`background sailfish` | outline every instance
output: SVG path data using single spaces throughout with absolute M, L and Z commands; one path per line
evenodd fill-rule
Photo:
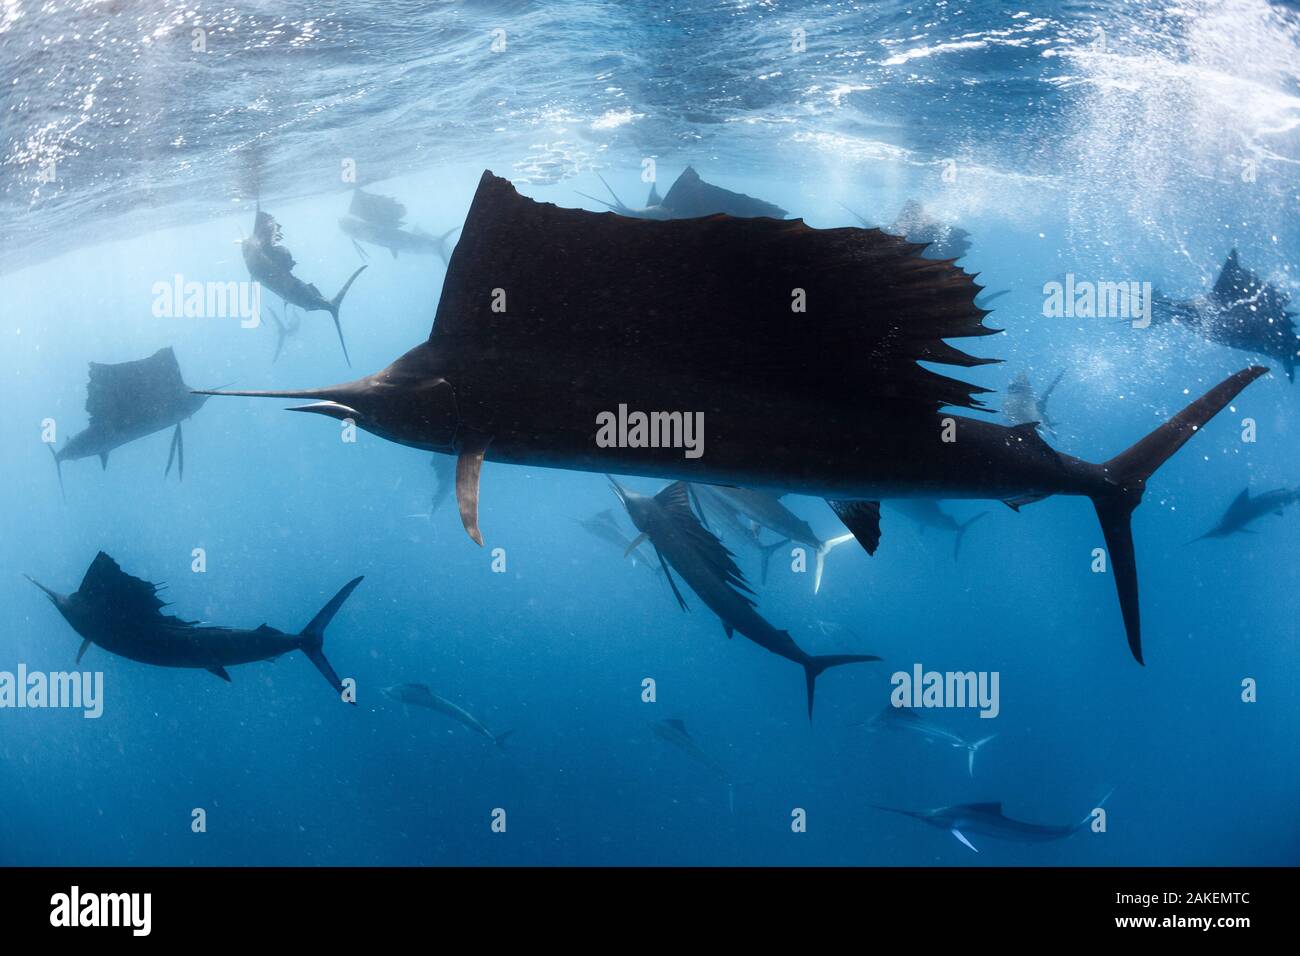
M 57 452 L 51 446 L 62 491 L 61 462 L 97 456 L 106 470 L 111 451 L 125 444 L 170 427 L 174 428 L 165 474 L 169 474 L 174 461 L 178 466 L 178 477 L 183 479 L 184 455 L 182 424 L 204 405 L 209 396 L 195 393 L 184 382 L 172 348 L 166 347 L 145 359 L 113 364 L 90 363 L 86 405 L 90 420 L 87 427 L 75 435 Z
M 628 548 L 629 552 L 646 539 L 652 544 L 682 610 L 688 607 L 669 569 L 676 571 L 696 595 L 720 618 L 727 638 L 737 631 L 766 650 L 802 666 L 805 672 L 808 715 L 812 718 L 816 678 L 828 668 L 844 664 L 879 661 L 875 655 L 810 655 L 797 645 L 788 631 L 777 629 L 757 613 L 751 590 L 729 551 L 699 521 L 692 510 L 686 483 L 674 482 L 652 497 L 641 495 L 622 487 L 611 478 L 611 483 L 640 534 Z
M 921 258 L 921 247 L 873 229 L 812 229 L 800 220 L 714 216 L 698 219 L 645 221 L 534 202 L 485 171 L 450 262 L 430 337 L 375 374 L 334 386 L 285 392 L 233 392 L 228 394 L 313 399 L 297 410 L 343 419 L 390 441 L 458 455 L 456 489 L 462 523 L 479 544 L 478 481 L 484 460 L 760 488 L 823 497 L 869 553 L 878 545 L 880 498 L 997 498 L 1015 508 L 1057 494 L 1087 496 L 1095 507 L 1106 543 L 1131 653 L 1142 661 L 1136 558 L 1129 522 L 1153 473 L 1266 368 L 1250 367 L 1230 376 L 1132 446 L 1103 462 L 1087 462 L 1050 447 L 1032 426 L 1008 426 L 953 410 L 984 411 L 979 395 L 988 391 L 928 366 L 968 367 L 997 361 L 966 354 L 950 340 L 991 335 L 973 278 L 949 262 Z M 595 441 L 597 416 L 620 405 L 647 410 L 707 410 L 708 452 L 693 460 L 674 447 L 601 447 Z M 801 291 L 808 313 L 792 322 L 792 289 Z
M 228 666 L 271 660 L 292 651 L 302 651 L 339 695 L 345 688 L 323 653 L 324 630 L 361 580 L 360 576 L 347 583 L 299 633 L 285 633 L 264 624 L 255 629 L 232 628 L 185 620 L 160 613 L 165 604 L 156 596 L 161 586 L 125 573 L 109 555 L 99 551 L 75 593 L 61 595 L 30 578 L 83 640 L 76 658 L 78 662 L 92 645 L 133 661 L 163 667 L 204 669 L 229 683 Z

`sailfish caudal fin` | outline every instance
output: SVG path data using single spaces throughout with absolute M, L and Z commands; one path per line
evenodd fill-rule
M 324 632 L 327 626 L 350 595 L 364 578 L 359 576 L 346 584 L 317 614 L 301 633 L 302 644 L 301 649 L 322 674 L 338 694 L 342 695 L 344 690 L 342 682 L 324 655 L 323 650 Z
M 1113 490 L 1092 498 L 1103 532 L 1117 589 L 1128 642 L 1134 658 L 1143 664 L 1136 562 L 1131 527 L 1131 515 L 1141 500 L 1147 479 L 1193 435 L 1221 410 L 1247 385 L 1267 372 L 1267 368 L 1256 366 L 1245 369 L 1226 379 L 1128 449 L 1103 464 Z
M 368 266 L 362 265 L 353 273 L 330 303 L 329 311 L 333 319 L 347 365 L 351 366 L 350 358 L 348 354 L 341 327 L 339 316 L 339 309 L 344 298 L 355 280 Z
M 813 711 L 816 679 L 822 672 L 831 667 L 852 663 L 881 661 L 880 657 L 873 655 L 821 655 L 809 657 L 804 663 L 807 693 L 808 715 L 811 721 Z

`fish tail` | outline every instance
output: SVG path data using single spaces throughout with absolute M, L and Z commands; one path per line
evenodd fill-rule
M 757 545 L 759 551 L 762 559 L 761 570 L 761 580 L 762 584 L 766 585 L 768 581 L 768 575 L 771 560 L 777 552 L 788 543 L 789 539 L 782 539 L 770 545 Z M 820 569 L 820 555 L 819 557 L 819 571 Z
M 330 684 L 338 694 L 342 694 L 344 689 L 341 681 L 323 653 L 324 631 L 338 611 L 363 578 L 359 576 L 346 584 L 317 614 L 300 634 L 302 650 Z
M 848 541 L 854 540 L 854 536 L 851 532 L 824 541 L 817 551 L 815 562 L 814 585 L 814 594 L 819 593 L 824 570 L 825 556 L 834 548 Z
M 994 734 L 988 736 L 973 743 L 968 746 L 968 770 L 969 774 L 973 779 L 974 773 L 974 764 L 976 755 L 980 748 L 995 738 L 998 734 Z
M 1143 664 L 1136 560 L 1131 528 L 1131 515 L 1141 501 L 1149 477 L 1245 387 L 1268 371 L 1266 367 L 1252 366 L 1230 376 L 1129 448 L 1102 465 L 1109 485 L 1107 490 L 1091 496 L 1103 533 L 1114 576 L 1130 651 L 1139 664 Z
M 329 304 L 329 311 L 333 319 L 347 365 L 351 365 L 341 327 L 339 313 L 341 303 L 355 280 L 368 266 L 363 265 L 354 272 Z
M 954 560 L 958 560 L 961 545 L 965 534 L 969 527 L 989 513 L 987 512 L 982 512 L 958 525 L 954 540 Z
M 505 750 L 504 743 L 506 739 L 516 732 L 512 728 L 494 736 L 493 739 L 494 744 L 501 750 Z
M 805 671 L 809 721 L 811 721 L 813 711 L 816 679 L 822 672 L 831 667 L 852 663 L 881 661 L 880 657 L 872 655 L 821 655 L 808 657 L 803 663 Z

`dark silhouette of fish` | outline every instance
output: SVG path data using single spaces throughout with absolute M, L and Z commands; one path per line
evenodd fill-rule
M 72 437 L 57 453 L 51 445 L 61 490 L 63 486 L 61 463 L 96 456 L 106 470 L 110 452 L 121 446 L 167 428 L 174 428 L 165 474 L 169 474 L 174 461 L 178 466 L 178 477 L 183 479 L 184 456 L 182 422 L 191 417 L 206 403 L 207 395 L 193 392 L 184 382 L 172 348 L 166 347 L 145 359 L 113 364 L 90 363 L 86 405 L 90 420 L 86 428 Z
M 1294 320 L 1295 313 L 1288 310 L 1289 296 L 1240 264 L 1237 250 L 1233 249 L 1228 255 L 1212 290 L 1204 296 L 1188 300 L 1176 301 L 1157 292 L 1152 297 L 1152 322 L 1156 324 L 1173 324 L 1185 327 L 1214 343 L 1276 360 L 1282 365 L 1290 382 L 1294 383 L 1296 362 L 1300 352 L 1300 341 Z
M 891 507 L 907 516 L 923 529 L 932 528 L 954 534 L 953 549 L 954 561 L 959 557 L 960 548 L 967 530 L 976 522 L 989 513 L 982 512 L 963 522 L 959 522 L 940 507 L 939 500 L 924 498 L 900 498 L 887 501 Z
M 1254 533 L 1248 526 L 1258 519 L 1270 514 L 1281 516 L 1285 508 L 1300 500 L 1300 488 L 1281 488 L 1272 490 L 1256 496 L 1251 496 L 1248 486 L 1232 501 L 1216 526 L 1195 540 L 1217 537 L 1223 537 L 1236 533 Z
M 407 209 L 399 202 L 389 197 L 367 193 L 358 187 L 354 192 L 348 215 L 339 220 L 340 229 L 351 238 L 358 253 L 364 259 L 369 257 L 360 243 L 365 243 L 388 249 L 395 260 L 400 252 L 437 255 L 446 265 L 450 256 L 450 237 L 460 227 L 455 227 L 438 236 L 431 235 L 416 227 L 409 230 L 403 227 Z
M 624 488 L 611 478 L 611 483 L 640 534 L 634 542 L 650 541 L 682 610 L 689 609 L 668 568 L 675 570 L 705 605 L 718 615 L 729 639 L 736 630 L 766 650 L 800 665 L 805 671 L 808 714 L 811 721 L 816 678 L 829 667 L 852 663 L 880 661 L 875 655 L 809 655 L 796 644 L 788 631 L 776 629 L 756 612 L 751 590 L 731 554 L 699 521 L 691 509 L 685 482 L 674 482 L 654 496 L 641 495 Z
M 879 806 L 873 808 L 912 817 L 940 829 L 948 830 L 957 840 L 974 852 L 979 852 L 966 834 L 982 835 L 1017 843 L 1032 844 L 1061 840 L 1089 827 L 1092 819 L 1092 811 L 1077 823 L 1062 825 L 1045 825 L 1022 822 L 1004 815 L 1001 802 L 984 802 L 942 807 L 930 810 L 915 811 Z M 1109 797 L 1108 793 L 1097 805 L 1102 806 Z
M 653 183 L 645 206 L 636 208 L 626 206 L 603 178 L 596 174 L 612 197 L 613 203 L 579 192 L 585 198 L 603 204 L 621 215 L 635 218 L 661 220 L 696 218 L 718 214 L 724 214 L 740 218 L 763 217 L 783 219 L 788 213 L 774 204 L 715 186 L 702 180 L 694 168 L 688 166 L 661 199 Z
M 887 705 L 879 714 L 863 726 L 871 733 L 887 731 L 914 735 L 929 742 L 941 743 L 965 752 L 967 756 L 968 773 L 973 778 L 975 758 L 980 749 L 995 738 L 997 733 L 972 741 L 924 719 L 912 708 Z
M 351 365 L 341 328 L 339 310 L 344 297 L 357 277 L 367 266 L 361 266 L 352 274 L 332 300 L 325 299 L 316 286 L 305 282 L 292 274 L 296 264 L 290 252 L 282 243 L 282 231 L 280 225 L 269 214 L 262 211 L 258 206 L 252 235 L 242 241 L 241 246 L 243 256 L 251 278 L 280 297 L 288 305 L 294 305 L 307 312 L 326 310 L 332 317 L 347 364 Z
M 109 555 L 99 551 L 75 593 L 62 595 L 29 578 L 47 596 L 71 627 L 84 639 L 76 658 L 78 663 L 92 644 L 116 655 L 141 663 L 165 667 L 205 669 L 229 683 L 227 667 L 273 659 L 297 649 L 303 652 L 339 695 L 343 695 L 343 684 L 323 654 L 324 630 L 363 577 L 348 582 L 317 614 L 299 634 L 285 633 L 263 624 L 254 630 L 223 627 L 185 620 L 160 613 L 165 604 L 156 597 L 162 586 L 126 574 Z
M 427 685 L 422 683 L 408 683 L 382 689 L 384 695 L 405 705 L 422 707 L 444 714 L 477 734 L 486 738 L 499 748 L 504 749 L 504 742 L 514 731 L 508 730 L 498 734 L 494 734 L 468 711 L 453 702 L 433 693 Z
M 1128 449 L 1101 463 L 1088 462 L 1052 449 L 1031 425 L 1010 427 L 950 411 L 982 408 L 983 389 L 922 365 L 976 366 L 997 360 L 967 355 L 949 340 L 990 335 L 972 277 L 948 262 L 919 258 L 919 246 L 872 229 L 812 229 L 802 222 L 725 216 L 657 222 L 563 208 L 521 197 L 510 183 L 485 171 L 445 279 L 430 338 L 375 374 L 342 384 L 294 391 L 227 391 L 219 394 L 315 400 L 295 409 L 345 420 L 392 442 L 458 455 L 456 490 L 462 521 L 473 540 L 483 543 L 478 524 L 479 477 L 484 460 L 752 487 L 823 497 L 870 554 L 879 545 L 879 498 L 1000 498 L 1014 509 L 1056 494 L 1086 496 L 1095 506 L 1107 546 L 1131 653 L 1142 662 L 1137 570 L 1129 519 L 1153 473 L 1266 368 L 1250 367 L 1229 377 Z M 709 438 L 702 457 L 686 458 L 681 448 L 597 444 L 597 420 L 622 404 L 634 409 L 704 411 Z M 791 314 L 801 296 L 808 313 Z

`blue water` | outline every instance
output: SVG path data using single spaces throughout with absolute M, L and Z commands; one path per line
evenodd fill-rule
M 966 267 L 1004 295 L 988 322 L 1006 332 L 966 346 L 1006 362 L 962 374 L 999 392 L 1022 370 L 1040 386 L 1067 369 L 1052 402 L 1059 448 L 1094 462 L 1114 454 L 1251 358 L 1175 330 L 1137 330 L 1100 319 L 1044 319 L 1042 285 L 1064 274 L 1149 282 L 1180 298 L 1204 293 L 1233 246 L 1246 265 L 1294 296 L 1300 239 L 1300 15 L 1262 0 L 1162 3 L 499 3 L 0 3 L 0 318 L 5 492 L 0 510 L 0 669 L 70 670 L 80 641 L 21 573 L 70 592 L 99 549 L 165 590 L 174 614 L 232 625 L 297 630 L 350 577 L 366 578 L 327 631 L 325 653 L 358 687 L 359 707 L 343 706 L 301 654 L 232 669 L 232 685 L 203 672 L 150 668 L 92 649 L 82 664 L 105 675 L 104 717 L 59 710 L 0 710 L 0 864 L 1295 864 L 1300 857 L 1297 510 L 1259 522 L 1256 533 L 1190 545 L 1240 492 L 1297 484 L 1300 393 L 1277 372 L 1252 386 L 1156 475 L 1136 516 L 1147 667 L 1127 652 L 1111 576 L 1089 569 L 1101 532 L 1085 499 L 1056 497 L 1014 513 L 997 502 L 948 502 L 960 519 L 988 510 L 953 561 L 950 538 L 886 510 L 876 557 L 850 544 L 831 553 L 821 594 L 779 560 L 765 586 L 753 551 L 732 541 L 766 616 L 812 652 L 875 652 L 885 661 L 827 672 L 809 724 L 798 668 L 723 630 L 698 600 L 683 615 L 666 587 L 573 524 L 617 502 L 599 476 L 488 464 L 482 483 L 483 550 L 469 542 L 450 503 L 425 521 L 434 479 L 427 455 L 365 435 L 344 445 L 336 421 L 283 414 L 281 402 L 214 399 L 187 424 L 185 481 L 163 480 L 167 432 L 116 450 L 104 472 L 93 459 L 64 464 L 64 504 L 39 429 L 53 417 L 63 440 L 85 425 L 86 363 L 136 360 L 170 344 L 190 385 L 294 389 L 379 369 L 429 334 L 444 270 L 435 257 L 373 255 L 342 309 L 354 368 L 346 369 L 327 316 L 313 313 L 273 365 L 274 334 L 225 319 L 155 319 L 150 288 L 161 280 L 247 280 L 237 241 L 251 228 L 251 205 L 236 186 L 240 149 L 256 143 L 266 160 L 262 192 L 305 276 L 331 296 L 359 261 L 335 222 L 348 208 L 345 159 L 432 233 L 460 224 L 484 167 L 540 200 L 597 209 L 598 171 L 630 202 L 643 200 L 642 158 L 656 158 L 662 187 L 690 163 L 708 180 L 775 202 L 818 227 L 854 224 L 842 204 L 884 224 L 913 196 L 974 236 Z M 997 733 L 968 777 L 963 754 L 913 738 L 864 732 L 889 695 L 891 674 L 919 662 L 929 669 L 999 671 L 1001 715 L 937 711 L 934 721 L 970 738 Z M 873 809 L 1001 800 L 1010 816 L 1045 824 L 1077 821 L 1109 790 L 1107 830 L 1031 847 L 983 838 L 978 857 L 944 831 Z M 422 681 L 512 737 L 504 752 L 433 712 L 405 712 L 378 689 Z M 738 780 L 733 814 L 723 785 L 649 729 L 673 716 Z M 843 531 L 822 501 L 786 499 L 824 537 Z M 209 29 L 207 54 L 190 51 L 194 25 Z M 1257 442 L 1240 441 L 1242 419 L 1258 422 Z M 207 810 L 207 833 L 191 832 L 193 809 Z M 207 572 L 191 572 L 192 549 L 206 549 Z M 793 809 L 807 811 L 807 833 L 791 832 Z M 507 810 L 507 832 L 491 832 L 493 809 Z M 1243 679 L 1257 681 L 1258 702 L 1241 701 Z M 657 702 L 641 702 L 644 678 L 657 681 Z M 507 571 L 493 572 L 491 548 L 504 548 Z

